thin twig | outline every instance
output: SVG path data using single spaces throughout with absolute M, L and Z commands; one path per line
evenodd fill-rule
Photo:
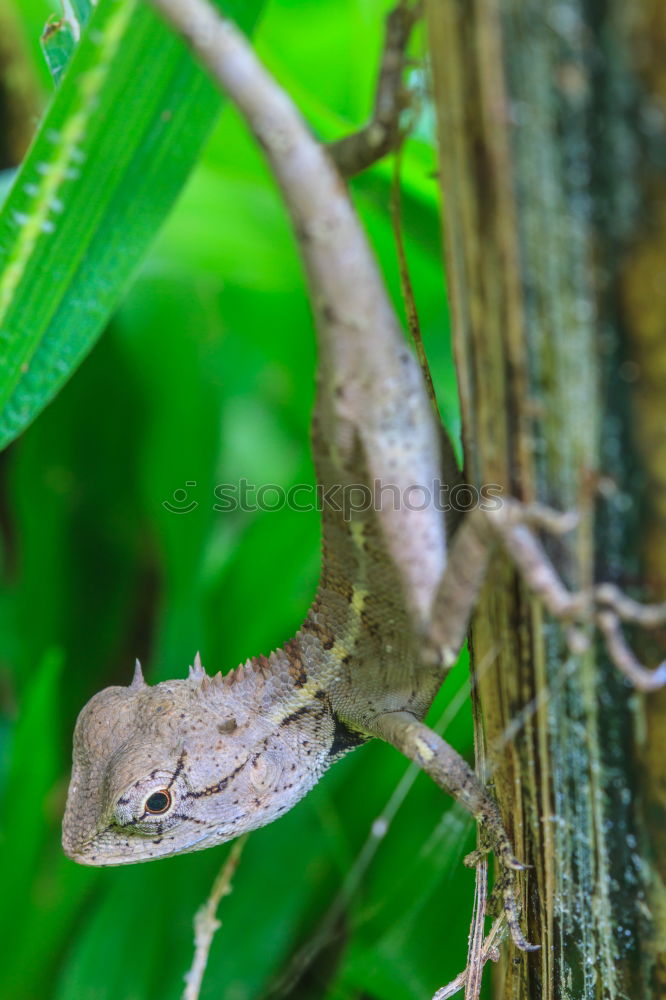
M 481 956 L 481 961 L 484 966 L 488 960 L 497 961 L 499 954 L 499 946 L 507 930 L 504 915 L 496 919 L 484 941 Z M 433 1000 L 448 1000 L 465 987 L 468 976 L 468 967 L 453 980 L 434 994 Z
M 438 990 L 432 1000 L 448 1000 L 464 988 L 465 992 L 465 1000 L 477 1000 L 480 995 L 484 967 L 488 960 L 497 961 L 499 954 L 499 945 L 507 930 L 505 911 L 494 922 L 485 940 L 483 931 L 487 909 L 487 888 L 488 866 L 485 855 L 476 866 L 475 902 L 472 922 L 470 930 L 467 962 L 466 967 L 453 981 Z M 474 719 L 474 733 L 475 757 L 480 779 L 484 782 L 488 780 L 488 763 L 479 701 L 474 687 L 472 694 L 472 703 Z M 482 672 L 488 669 L 497 652 L 494 648 L 480 665 Z M 482 850 L 482 831 L 477 829 L 477 838 L 478 848 Z
M 487 908 L 487 887 L 488 869 L 487 856 L 483 854 L 476 868 L 475 895 L 474 907 L 469 937 L 465 987 L 465 1000 L 478 1000 L 481 991 L 484 963 L 483 953 L 484 935 L 484 927 Z M 471 693 L 474 724 L 474 758 L 479 779 L 484 785 L 487 781 L 487 763 L 485 738 L 478 695 L 478 688 L 474 687 Z M 477 845 L 480 850 L 483 846 L 483 830 L 477 825 Z
M 221 899 L 232 892 L 232 879 L 238 866 L 242 852 L 249 835 L 245 834 L 235 841 L 223 865 L 214 882 L 208 899 L 197 911 L 194 918 L 194 936 L 195 950 L 192 966 L 185 976 L 185 989 L 181 1000 L 198 1000 L 213 938 L 221 923 L 217 918 L 217 909 Z
M 429 396 L 437 413 L 436 395 L 424 347 L 411 277 L 409 271 L 402 230 L 401 195 L 400 173 L 402 158 L 402 142 L 399 142 L 395 151 L 394 166 L 391 189 L 390 208 L 392 226 L 398 261 L 401 288 L 408 328 L 412 341 L 424 378 Z
M 476 866 L 475 896 L 473 912 L 468 943 L 467 975 L 465 985 L 465 1000 L 478 1000 L 481 989 L 484 964 L 483 950 L 484 940 L 484 928 L 487 906 L 487 888 L 488 866 L 487 858 L 485 856 Z

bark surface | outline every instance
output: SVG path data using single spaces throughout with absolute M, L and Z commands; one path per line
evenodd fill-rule
M 666 190 L 666 7 L 658 0 L 571 2 L 503 0 L 428 0 L 428 17 L 439 134 L 445 237 L 463 418 L 467 480 L 499 484 L 511 495 L 581 512 L 582 525 L 570 538 L 549 542 L 549 553 L 571 588 L 608 579 L 644 601 L 666 597 Z M 525 878 L 527 937 L 543 946 L 532 956 L 511 952 L 495 982 L 496 997 L 537 1000 L 561 998 L 655 1000 L 666 995 L 666 693 L 638 696 L 606 661 L 598 642 L 576 659 L 568 652 L 561 627 L 548 621 L 503 559 L 495 559 L 473 627 L 472 643 L 490 767 L 518 857 L 533 866 Z M 629 635 L 634 648 L 651 665 L 664 658 L 664 633 Z

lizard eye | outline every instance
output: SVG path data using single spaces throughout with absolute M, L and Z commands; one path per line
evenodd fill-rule
M 156 831 L 161 833 L 177 824 L 183 818 L 176 807 L 184 788 L 183 779 L 178 774 L 165 768 L 153 770 L 143 778 L 135 781 L 116 801 L 113 817 L 114 824 L 138 835 L 153 835 Z
M 165 813 L 170 808 L 172 801 L 171 795 L 168 789 L 161 789 L 150 794 L 145 803 L 145 811 L 156 815 Z

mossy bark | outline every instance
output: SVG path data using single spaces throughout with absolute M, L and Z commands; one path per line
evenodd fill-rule
M 510 495 L 581 512 L 581 526 L 571 537 L 547 543 L 550 556 L 571 588 L 609 579 L 642 600 L 666 597 L 666 548 L 666 6 L 658 0 L 474 0 L 428 0 L 428 17 L 439 134 L 445 237 L 464 430 L 466 474 L 474 483 L 498 483 Z M 534 867 L 524 876 L 527 935 L 543 947 L 532 955 L 510 954 L 495 982 L 497 997 L 658 1000 L 666 992 L 666 692 L 639 697 L 608 662 L 598 640 L 583 657 L 571 657 L 560 625 L 550 622 L 518 581 L 505 559 L 495 559 L 472 629 L 472 650 L 496 793 L 513 833 L 517 855 Z M 664 658 L 664 632 L 655 636 L 631 635 L 632 644 L 645 659 Z

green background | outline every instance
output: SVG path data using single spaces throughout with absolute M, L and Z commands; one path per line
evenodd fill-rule
M 102 303 L 90 343 L 125 289 L 99 340 L 54 400 L 1 456 L 3 542 L 0 671 L 0 995 L 5 1000 L 164 1000 L 179 997 L 192 956 L 192 920 L 229 848 L 124 869 L 86 870 L 63 858 L 59 843 L 74 721 L 83 703 L 103 685 L 129 683 L 134 657 L 139 655 L 150 681 L 183 676 L 198 648 L 210 673 L 280 645 L 298 626 L 314 593 L 319 563 L 317 515 L 291 511 L 215 513 L 214 486 L 239 480 L 288 486 L 313 478 L 307 438 L 315 359 L 311 318 L 297 253 L 284 212 L 266 168 L 234 111 L 226 106 L 198 155 L 201 138 L 181 137 L 172 157 L 197 161 L 165 224 L 155 233 L 155 218 L 179 185 L 168 156 L 150 185 L 130 176 L 117 196 L 127 213 L 128 260 L 154 240 L 131 280 L 109 277 L 103 258 L 86 278 L 90 298 Z M 423 1000 L 464 966 L 474 876 L 460 862 L 473 845 L 471 823 L 421 774 L 412 783 L 370 863 L 364 863 L 363 844 L 408 766 L 393 749 L 373 743 L 345 758 L 287 817 L 251 836 L 221 915 L 223 925 L 213 945 L 201 997 L 235 1000 L 273 995 L 294 954 L 309 941 L 348 878 L 354 881 L 328 942 L 289 996 Z M 376 0 L 273 0 L 264 9 L 255 34 L 259 51 L 325 138 L 337 137 L 363 121 L 370 105 L 387 4 Z M 444 418 L 456 432 L 455 392 L 449 353 L 431 117 L 426 107 L 403 161 L 403 223 L 412 280 Z M 354 182 L 354 193 L 398 305 L 400 291 L 389 209 L 392 163 L 388 160 Z M 50 6 L 34 0 L 13 2 L 45 105 L 54 89 L 38 43 Z M 73 198 L 62 257 L 84 256 L 76 237 L 95 224 Z M 467 703 L 447 728 L 447 737 L 466 754 L 471 748 Z M 437 720 L 467 681 L 461 663 L 432 711 Z M 188 482 L 196 510 L 173 514 L 162 505 Z M 78 291 L 64 310 L 70 334 L 83 330 Z M 50 272 L 42 263 L 39 295 L 48 297 Z M 126 138 L 119 129 L 111 147 L 121 160 Z M 112 176 L 91 175 L 102 195 Z

